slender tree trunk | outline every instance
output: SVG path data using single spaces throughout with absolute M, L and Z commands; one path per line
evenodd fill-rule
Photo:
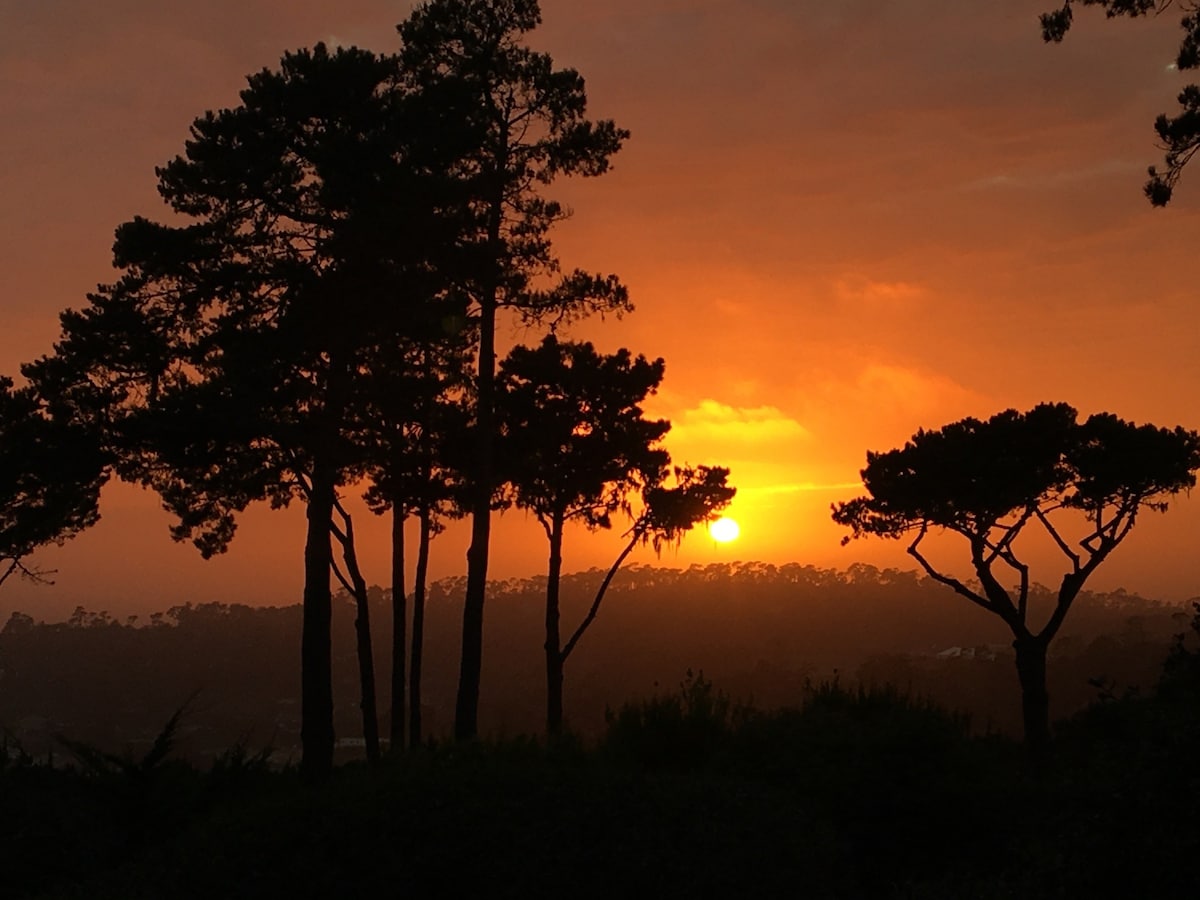
M 559 516 L 554 516 L 551 523 L 545 617 L 545 641 L 544 645 L 547 681 L 547 733 L 552 736 L 561 733 L 563 720 L 563 685 L 564 659 L 561 651 L 559 590 L 561 577 L 563 530 L 563 519 Z
M 463 617 L 462 644 L 454 736 L 459 740 L 471 740 L 478 734 L 478 708 L 482 660 L 483 613 L 486 589 L 490 533 L 491 501 L 493 486 L 493 459 L 496 293 L 494 288 L 481 305 L 480 342 L 477 382 L 477 405 L 473 493 L 471 504 L 472 530 L 471 544 L 467 554 L 468 571 Z
M 1022 691 L 1022 707 L 1025 743 L 1035 764 L 1041 764 L 1046 761 L 1050 748 L 1049 699 L 1046 683 L 1046 643 L 1035 638 L 1019 638 L 1014 643 L 1017 669 Z
M 307 508 L 307 531 L 304 555 L 305 573 L 301 658 L 301 738 L 302 748 L 301 771 L 304 778 L 311 781 L 325 778 L 332 770 L 334 739 L 331 661 L 331 600 L 330 575 L 332 562 L 331 529 L 334 494 L 334 471 L 325 458 L 317 457 L 312 474 L 312 489 Z
M 464 610 L 460 677 L 456 707 L 455 735 L 458 740 L 471 740 L 478 734 L 478 706 L 482 661 L 483 612 L 486 590 L 494 468 L 493 456 L 494 448 L 495 331 L 500 294 L 501 259 L 506 251 L 501 235 L 504 216 L 505 190 L 509 160 L 509 136 L 506 127 L 501 133 L 488 177 L 492 183 L 492 193 L 488 200 L 487 242 L 489 273 L 480 295 L 480 345 L 476 385 L 477 408 L 473 492 L 471 501 L 472 539 L 467 556 L 468 572 Z
M 360 708 L 366 753 L 369 763 L 373 766 L 380 762 L 380 749 L 377 707 L 376 685 L 371 632 L 368 588 L 357 561 L 355 535 L 351 517 L 338 505 L 344 523 L 343 556 L 350 582 L 351 592 L 356 604 L 355 632 L 360 682 Z
M 410 684 L 410 745 L 415 747 L 420 745 L 422 737 L 421 702 L 421 683 L 423 652 L 423 634 L 427 578 L 432 526 L 430 510 L 424 505 L 419 513 L 420 523 L 418 554 L 415 573 Z
M 367 759 L 372 766 L 380 762 L 380 742 L 377 713 L 377 702 L 367 585 L 359 577 L 356 581 L 354 594 L 356 602 L 357 614 L 355 622 L 361 691 L 360 705 Z
M 390 748 L 392 752 L 400 752 L 405 744 L 405 679 L 407 635 L 406 630 L 407 607 L 404 582 L 405 562 L 404 526 L 406 517 L 398 498 L 392 497 L 391 558 L 392 610 L 393 615 L 391 688 L 390 703 Z

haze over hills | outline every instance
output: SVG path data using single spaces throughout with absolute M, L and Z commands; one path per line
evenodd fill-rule
M 568 725 L 589 736 L 602 731 L 605 713 L 629 700 L 675 689 L 689 671 L 700 672 L 731 696 L 766 708 L 798 704 L 809 684 L 837 678 L 846 683 L 889 684 L 971 713 L 974 728 L 1020 734 L 1020 708 L 1008 632 L 1001 623 L 931 581 L 906 572 L 859 565 L 840 571 L 797 565 L 717 564 L 680 569 L 634 565 L 615 582 L 594 626 L 566 666 L 566 710 Z M 49 749 L 51 734 L 59 731 L 113 748 L 150 741 L 167 717 L 194 692 L 200 691 L 187 720 L 194 737 L 184 749 L 205 757 L 246 738 L 255 746 L 274 742 L 287 756 L 298 730 L 296 657 L 301 609 L 211 604 L 175 608 L 126 622 L 98 610 L 78 611 L 70 623 L 38 626 L 37 615 L 13 614 L 0 635 L 0 723 L 34 748 Z M 1077 710 L 1102 692 L 1090 679 L 1102 679 L 1113 693 L 1154 685 L 1172 635 L 1185 631 L 1190 610 L 1118 591 L 1082 594 L 1051 652 L 1050 693 L 1055 717 Z M 487 735 L 538 733 L 544 723 L 545 681 L 542 653 L 545 578 L 495 581 L 486 631 L 481 726 Z M 424 689 L 426 733 L 445 736 L 453 721 L 463 579 L 444 579 L 431 587 L 427 621 Z M 342 738 L 360 735 L 352 605 L 345 597 L 336 607 L 334 638 L 337 733 Z M 563 578 L 564 624 L 572 628 L 585 612 L 603 573 L 594 569 Z M 386 685 L 390 615 L 384 591 L 371 590 L 377 677 Z

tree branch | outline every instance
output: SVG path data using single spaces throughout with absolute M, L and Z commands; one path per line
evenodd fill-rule
M 2 576 L 0 574 L 0 586 L 19 568 L 19 560 L 15 558 L 11 560 L 10 564 Z
M 1133 504 L 1131 508 L 1122 515 L 1127 515 L 1124 525 L 1120 529 L 1116 529 L 1116 524 L 1120 519 L 1120 515 L 1114 522 L 1114 535 L 1112 539 L 1113 546 L 1120 543 L 1127 535 L 1132 528 L 1135 522 L 1138 509 L 1138 504 Z
M 906 551 L 922 566 L 928 576 L 940 583 L 951 588 L 957 593 L 990 612 L 997 612 L 988 600 L 972 591 L 965 585 L 956 579 L 946 576 L 934 569 L 921 553 L 918 546 L 928 532 L 928 523 L 924 521 L 917 536 Z
M 353 595 L 355 593 L 352 584 L 342 572 L 335 559 L 331 556 L 331 568 L 337 579 L 342 585 L 346 591 Z
M 1014 606 L 1010 595 L 995 576 L 991 569 L 992 561 L 984 558 L 982 550 L 986 545 L 982 537 L 976 535 L 971 538 L 971 552 L 972 564 L 989 600 L 989 608 L 998 615 L 1015 630 L 1019 627 L 1024 629 L 1024 622 L 1021 618 L 1018 607 Z M 1004 561 L 1019 572 L 1020 563 L 1009 553 L 1009 558 Z
M 1021 561 L 1009 550 L 1003 558 L 1005 562 L 1019 573 L 1020 577 L 1018 604 L 1018 616 L 1022 624 L 1026 623 L 1028 604 L 1029 580 L 1029 566 Z
M 1064 553 L 1072 563 L 1074 571 L 1078 572 L 1080 568 L 1081 560 L 1079 555 L 1074 552 L 1053 526 L 1050 522 L 1048 518 L 1042 510 L 1037 509 L 1035 513 L 1060 550 Z
M 1115 512 L 1108 522 L 1102 524 L 1102 511 L 1097 509 L 1096 516 L 1097 525 L 1094 531 L 1079 542 L 1092 558 L 1101 553 L 1106 555 L 1125 538 L 1134 525 L 1139 507 L 1144 498 L 1137 497 L 1132 499 L 1126 499 Z
M 1002 526 L 1006 531 L 1006 535 L 997 545 L 997 551 L 1001 553 L 1007 552 L 1011 554 L 1011 546 L 1021 531 L 1038 508 L 1036 504 L 1030 504 L 1024 511 L 1015 523 L 1011 526 Z
M 587 629 L 596 618 L 602 601 L 609 586 L 621 565 L 635 547 L 642 534 L 635 528 L 631 529 L 632 535 L 628 543 L 608 571 L 599 588 L 592 604 L 586 616 L 567 642 L 560 653 L 561 660 L 565 662 Z
M 42 570 L 32 569 L 24 565 L 21 561 L 21 557 L 11 557 L 9 566 L 0 577 L 0 586 L 13 574 L 18 573 L 21 577 L 40 585 L 54 585 L 53 581 L 46 576 L 55 574 L 57 570 Z
M 292 462 L 291 468 L 294 476 L 295 481 L 306 501 L 310 500 L 312 492 L 311 481 L 301 468 L 296 463 L 298 455 L 294 449 L 286 448 L 286 452 L 291 456 Z

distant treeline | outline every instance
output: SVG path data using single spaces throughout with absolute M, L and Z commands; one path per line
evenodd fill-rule
M 811 680 L 888 684 L 969 713 L 976 729 L 1020 734 L 1019 696 L 1012 690 L 1013 654 L 1003 625 L 917 573 L 857 564 L 843 571 L 793 564 L 733 563 L 678 569 L 634 566 L 620 575 L 586 645 L 570 661 L 566 689 L 569 726 L 589 737 L 602 730 L 606 709 L 676 688 L 688 670 L 701 670 L 724 692 L 764 708 L 798 704 Z M 57 733 L 111 748 L 147 746 L 172 712 L 195 694 L 184 720 L 185 752 L 207 758 L 243 741 L 298 755 L 300 685 L 296 667 L 302 609 L 208 603 L 122 620 L 80 608 L 66 623 L 44 623 L 17 611 L 0 632 L 0 726 L 32 754 L 52 751 Z M 1100 696 L 1154 685 L 1173 635 L 1186 631 L 1190 611 L 1120 591 L 1082 594 L 1062 636 L 1052 647 L 1049 681 L 1054 716 L 1065 716 Z M 539 577 L 493 583 L 484 652 L 483 731 L 497 736 L 540 732 L 544 724 L 543 626 L 545 578 Z M 425 715 L 430 735 L 447 735 L 452 728 L 465 578 L 450 578 L 432 585 L 427 624 Z M 344 745 L 361 736 L 352 601 L 346 596 L 334 608 L 334 671 L 337 733 L 347 757 L 362 752 Z M 563 577 L 564 620 L 582 617 L 604 573 L 594 570 Z M 383 638 L 391 629 L 388 591 L 370 591 L 379 665 L 388 665 Z M 1052 602 L 1049 591 L 1037 591 L 1037 599 Z

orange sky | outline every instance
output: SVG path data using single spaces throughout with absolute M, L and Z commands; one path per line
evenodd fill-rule
M 530 41 L 586 76 L 593 114 L 615 119 L 634 134 L 609 175 L 556 190 L 577 212 L 557 236 L 564 264 L 620 274 L 638 309 L 622 322 L 585 322 L 570 335 L 667 359 L 667 377 L 650 410 L 675 424 L 667 443 L 677 460 L 730 465 L 739 493 L 730 514 L 742 523 L 742 538 L 722 547 L 696 534 L 666 564 L 753 559 L 842 567 L 856 560 L 912 568 L 899 544 L 859 542 L 840 548 L 828 504 L 852 496 L 866 450 L 895 447 L 916 429 L 1054 399 L 1155 424 L 1200 427 L 1200 330 L 1195 319 L 1194 243 L 1200 221 L 1200 170 L 1188 173 L 1168 210 L 1152 210 L 1139 192 L 1146 165 L 1159 161 L 1151 125 L 1155 114 L 1171 110 L 1184 79 L 1168 67 L 1178 40 L 1176 18 L 1114 23 L 1082 10 L 1065 45 L 1043 46 L 1035 18 L 1052 0 L 965 3 L 960 0 L 740 0 L 611 0 L 605 4 L 543 0 L 545 24 Z M 283 51 L 322 40 L 390 50 L 410 3 L 378 0 L 214 0 L 188 7 L 145 0 L 43 0 L 0 5 L 0 298 L 0 373 L 50 349 L 58 312 L 110 277 L 112 228 L 136 214 L 161 215 L 152 169 L 180 151 L 191 120 L 206 109 L 233 105 L 246 73 L 275 64 Z M 0 617 L 15 607 L 54 618 L 79 604 L 120 613 L 204 600 L 287 603 L 300 600 L 302 514 L 253 511 L 226 557 L 204 564 L 190 546 L 172 545 L 154 498 L 119 485 L 105 492 L 102 524 L 64 548 L 41 553 L 36 562 L 60 570 L 53 588 L 9 582 L 0 595 Z M 1148 515 L 1092 582 L 1178 600 L 1200 594 L 1200 501 L 1191 498 L 1164 516 Z M 544 538 L 519 511 L 498 521 L 490 571 L 495 577 L 528 576 L 544 569 Z M 567 570 L 607 564 L 616 553 L 617 537 L 579 534 L 567 541 Z M 386 581 L 385 523 L 362 522 L 368 580 Z M 438 542 L 434 575 L 462 573 L 467 533 L 455 527 Z M 1052 584 L 1059 576 L 1043 565 L 1033 577 Z

